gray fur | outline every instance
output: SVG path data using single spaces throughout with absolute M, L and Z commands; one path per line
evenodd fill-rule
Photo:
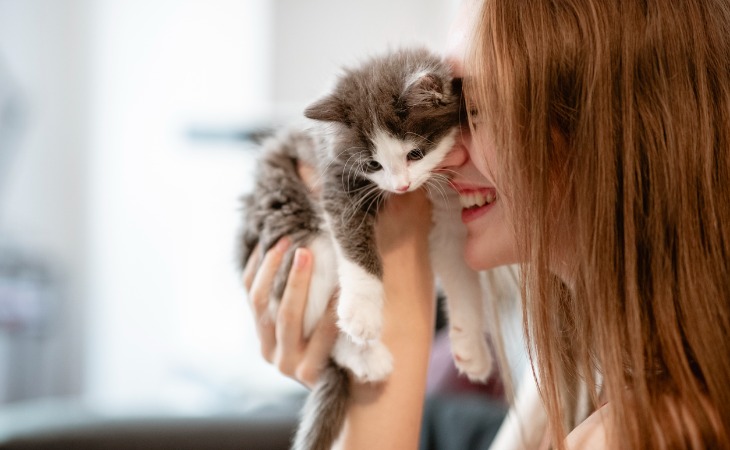
M 294 439 L 293 448 L 297 450 L 331 450 L 332 445 L 338 436 L 343 424 L 349 396 L 349 376 L 346 370 L 331 360 L 323 371 L 314 390 L 308 397 L 302 412 L 302 421 Z
M 288 236 L 292 243 L 285 255 L 282 265 L 275 278 L 272 295 L 276 302 L 281 298 L 292 262 L 295 249 L 307 245 L 323 224 L 321 208 L 299 177 L 297 170 L 297 161 L 302 159 L 311 164 L 318 141 L 312 134 L 291 128 L 283 131 L 263 143 L 262 155 L 258 160 L 254 190 L 242 198 L 242 210 L 243 224 L 240 235 L 239 250 L 239 262 L 241 269 L 245 266 L 255 247 L 259 244 L 264 252 L 269 250 L 281 237 Z
M 282 236 L 288 236 L 292 243 L 275 277 L 271 300 L 277 308 L 282 297 L 296 248 L 308 245 L 313 237 L 322 232 L 323 221 L 323 211 L 318 201 L 301 180 L 297 171 L 297 161 L 301 160 L 315 166 L 315 149 L 321 144 L 315 134 L 296 128 L 289 128 L 264 142 L 261 155 L 257 163 L 256 177 L 253 191 L 242 198 L 242 210 L 243 224 L 239 238 L 239 263 L 242 270 L 258 244 L 263 251 L 269 250 Z M 329 450 L 341 429 L 349 392 L 349 380 L 346 370 L 330 360 L 309 397 L 302 412 L 302 420 L 293 444 L 295 449 L 320 450 Z
M 346 70 L 331 93 L 308 108 L 305 113 L 308 118 L 331 123 L 333 127 L 328 134 L 319 129 L 306 131 L 291 129 L 264 143 L 253 192 L 243 198 L 243 226 L 240 239 L 240 263 L 243 268 L 258 243 L 265 252 L 282 236 L 289 236 L 292 244 L 276 276 L 272 300 L 278 303 L 283 292 L 295 249 L 310 243 L 315 236 L 330 232 L 347 258 L 382 280 L 382 265 L 377 250 L 373 229 L 377 214 L 386 196 L 371 180 L 362 176 L 373 153 L 374 132 L 384 130 L 395 138 L 415 140 L 425 155 L 459 124 L 461 100 L 460 84 L 452 80 L 448 66 L 438 57 L 423 49 L 397 51 L 367 61 L 358 67 Z M 341 428 L 349 394 L 349 376 L 345 369 L 331 360 L 307 402 L 294 444 L 295 450 L 321 450 L 330 449 Z M 303 183 L 296 170 L 299 158 L 318 168 L 322 181 L 321 199 L 314 196 Z
M 382 279 L 382 264 L 378 255 L 373 234 L 376 213 L 382 204 L 383 196 L 380 192 L 351 214 L 342 214 L 351 205 L 359 204 L 359 197 L 374 184 L 360 175 L 357 169 L 365 167 L 374 150 L 372 140 L 377 129 L 386 130 L 396 138 L 417 140 L 419 148 L 427 154 L 442 137 L 459 125 L 461 100 L 460 84 L 453 81 L 449 68 L 441 58 L 422 48 L 398 51 L 374 58 L 356 68 L 346 69 L 332 93 L 305 109 L 305 116 L 311 119 L 340 124 L 329 148 L 323 188 L 324 209 L 329 213 L 335 238 L 341 245 L 347 257 L 377 277 Z M 412 83 L 408 83 L 418 74 L 426 75 Z

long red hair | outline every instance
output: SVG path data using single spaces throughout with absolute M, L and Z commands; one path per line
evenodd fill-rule
M 526 314 L 526 331 L 556 447 L 562 448 L 576 400 L 566 388 L 587 381 L 596 407 L 600 393 L 610 405 L 610 446 L 625 449 L 684 448 L 728 448 L 730 424 L 730 2 L 720 0 L 485 0 L 478 15 L 466 68 L 465 87 L 475 136 L 492 138 L 498 151 L 495 176 L 512 220 L 523 261 L 523 298 Z

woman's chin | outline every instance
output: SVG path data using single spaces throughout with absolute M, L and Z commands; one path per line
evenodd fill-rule
M 488 249 L 482 249 L 477 245 L 472 244 L 468 239 L 465 250 L 464 257 L 468 267 L 476 271 L 487 270 L 491 268 L 490 259 L 492 259 Z
M 490 270 L 501 266 L 513 264 L 518 262 L 513 250 L 504 240 L 490 238 L 484 235 L 475 237 L 469 236 L 467 239 L 464 252 L 464 258 L 468 267 L 476 271 Z

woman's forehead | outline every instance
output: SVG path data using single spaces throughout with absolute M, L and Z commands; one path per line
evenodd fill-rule
M 478 9 L 479 2 L 475 0 L 463 0 L 460 5 L 455 18 L 450 28 L 445 49 L 445 56 L 452 68 L 454 77 L 463 77 L 464 59 L 468 45 L 468 41 L 471 35 L 470 31 L 475 13 Z

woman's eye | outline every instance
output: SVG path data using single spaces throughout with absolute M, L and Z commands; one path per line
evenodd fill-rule
M 419 160 L 423 158 L 424 154 L 422 150 L 420 149 L 412 149 L 407 155 L 407 159 L 410 161 Z
M 366 164 L 368 169 L 372 171 L 376 171 L 381 169 L 382 167 L 380 163 L 374 160 L 369 160 Z

